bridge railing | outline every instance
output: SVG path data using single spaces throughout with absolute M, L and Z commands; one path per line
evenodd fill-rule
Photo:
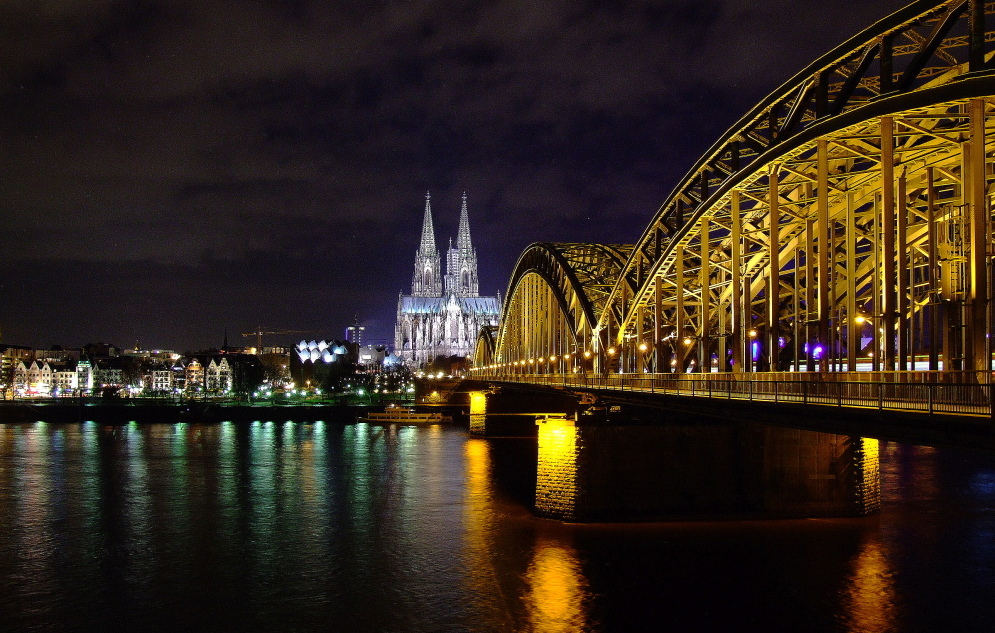
M 727 374 L 617 374 L 601 375 L 567 374 L 516 375 L 506 374 L 480 374 L 473 376 L 478 379 L 539 384 L 559 387 L 663 394 L 681 396 L 808 404 L 914 412 L 930 414 L 951 414 L 992 417 L 994 392 L 987 372 L 860 372 L 823 375 L 822 374 L 780 373 Z

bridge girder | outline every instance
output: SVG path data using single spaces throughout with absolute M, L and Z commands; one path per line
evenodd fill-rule
M 989 366 L 991 203 L 993 56 L 989 45 L 995 38 L 995 2 L 961 1 L 916 2 L 870 28 L 812 64 L 754 108 L 703 157 L 660 208 L 629 257 L 600 313 L 592 340 L 621 351 L 611 368 L 626 371 L 700 370 L 717 359 L 718 370 L 854 368 L 858 358 L 872 352 L 875 368 L 904 369 L 918 354 L 927 354 L 934 369 L 941 355 L 947 368 L 981 369 Z M 754 363 L 755 346 L 762 351 Z
M 992 294 L 992 165 L 995 154 L 995 3 L 978 0 L 918 0 L 864 31 L 814 62 L 766 98 L 720 138 L 667 197 L 636 245 L 607 247 L 590 244 L 536 244 L 525 250 L 510 283 L 494 359 L 506 371 L 513 361 L 554 357 L 581 350 L 593 353 L 595 370 L 626 372 L 796 370 L 854 370 L 859 360 L 878 369 L 908 369 L 926 357 L 929 369 L 991 369 Z

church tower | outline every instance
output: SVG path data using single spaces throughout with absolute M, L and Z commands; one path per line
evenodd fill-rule
M 464 192 L 455 247 L 450 239 L 446 262 L 446 273 L 444 278 L 440 271 L 440 254 L 436 247 L 430 204 L 430 196 L 426 195 L 425 212 L 420 246 L 417 250 L 411 295 L 399 295 L 395 331 L 395 352 L 411 367 L 422 366 L 440 357 L 464 359 L 473 353 L 481 328 L 498 326 L 501 313 L 501 296 L 479 296 L 477 256 L 471 242 L 466 197 Z
M 427 193 L 420 246 L 416 254 L 412 286 L 412 296 L 419 297 L 437 297 L 442 295 L 443 287 L 440 260 L 440 256 L 436 246 L 430 203 L 430 193 Z
M 445 280 L 446 293 L 461 297 L 477 297 L 479 294 L 476 253 L 472 246 L 469 227 L 466 192 L 463 193 L 457 240 L 455 249 L 451 243 L 447 255 L 447 264 Z

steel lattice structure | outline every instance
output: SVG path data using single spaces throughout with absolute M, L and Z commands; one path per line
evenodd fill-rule
M 635 246 L 536 244 L 525 251 L 512 278 L 493 362 L 502 365 L 581 351 L 593 352 L 595 369 L 629 372 L 705 371 L 853 371 L 860 362 L 875 369 L 991 369 L 991 288 L 993 113 L 995 109 L 995 4 L 974 0 L 918 1 L 881 21 L 810 65 L 750 111 L 706 153 L 665 201 Z
M 615 245 L 560 243 L 537 243 L 528 247 L 519 259 L 508 288 L 494 357 L 489 359 L 483 351 L 487 346 L 479 346 L 474 365 L 480 367 L 498 359 L 503 363 L 524 364 L 530 360 L 580 349 L 589 341 L 625 265 L 633 249 L 633 245 Z M 620 312 L 615 318 L 623 318 Z

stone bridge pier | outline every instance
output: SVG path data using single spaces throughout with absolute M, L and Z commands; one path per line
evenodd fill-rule
M 736 517 L 856 517 L 876 512 L 880 504 L 880 480 L 877 439 L 781 427 L 757 422 L 732 421 L 643 407 L 596 404 L 563 394 L 540 394 L 504 389 L 470 391 L 470 433 L 477 435 L 536 435 L 538 445 L 535 508 L 538 515 L 565 521 L 581 522 Z
M 863 516 L 879 509 L 880 493 L 877 440 L 750 423 L 671 419 L 663 412 L 633 414 L 629 412 L 593 408 L 572 418 L 547 416 L 538 420 L 538 459 L 535 508 L 539 515 L 566 521 L 603 521 L 704 518 L 726 516 L 749 517 L 830 517 Z

